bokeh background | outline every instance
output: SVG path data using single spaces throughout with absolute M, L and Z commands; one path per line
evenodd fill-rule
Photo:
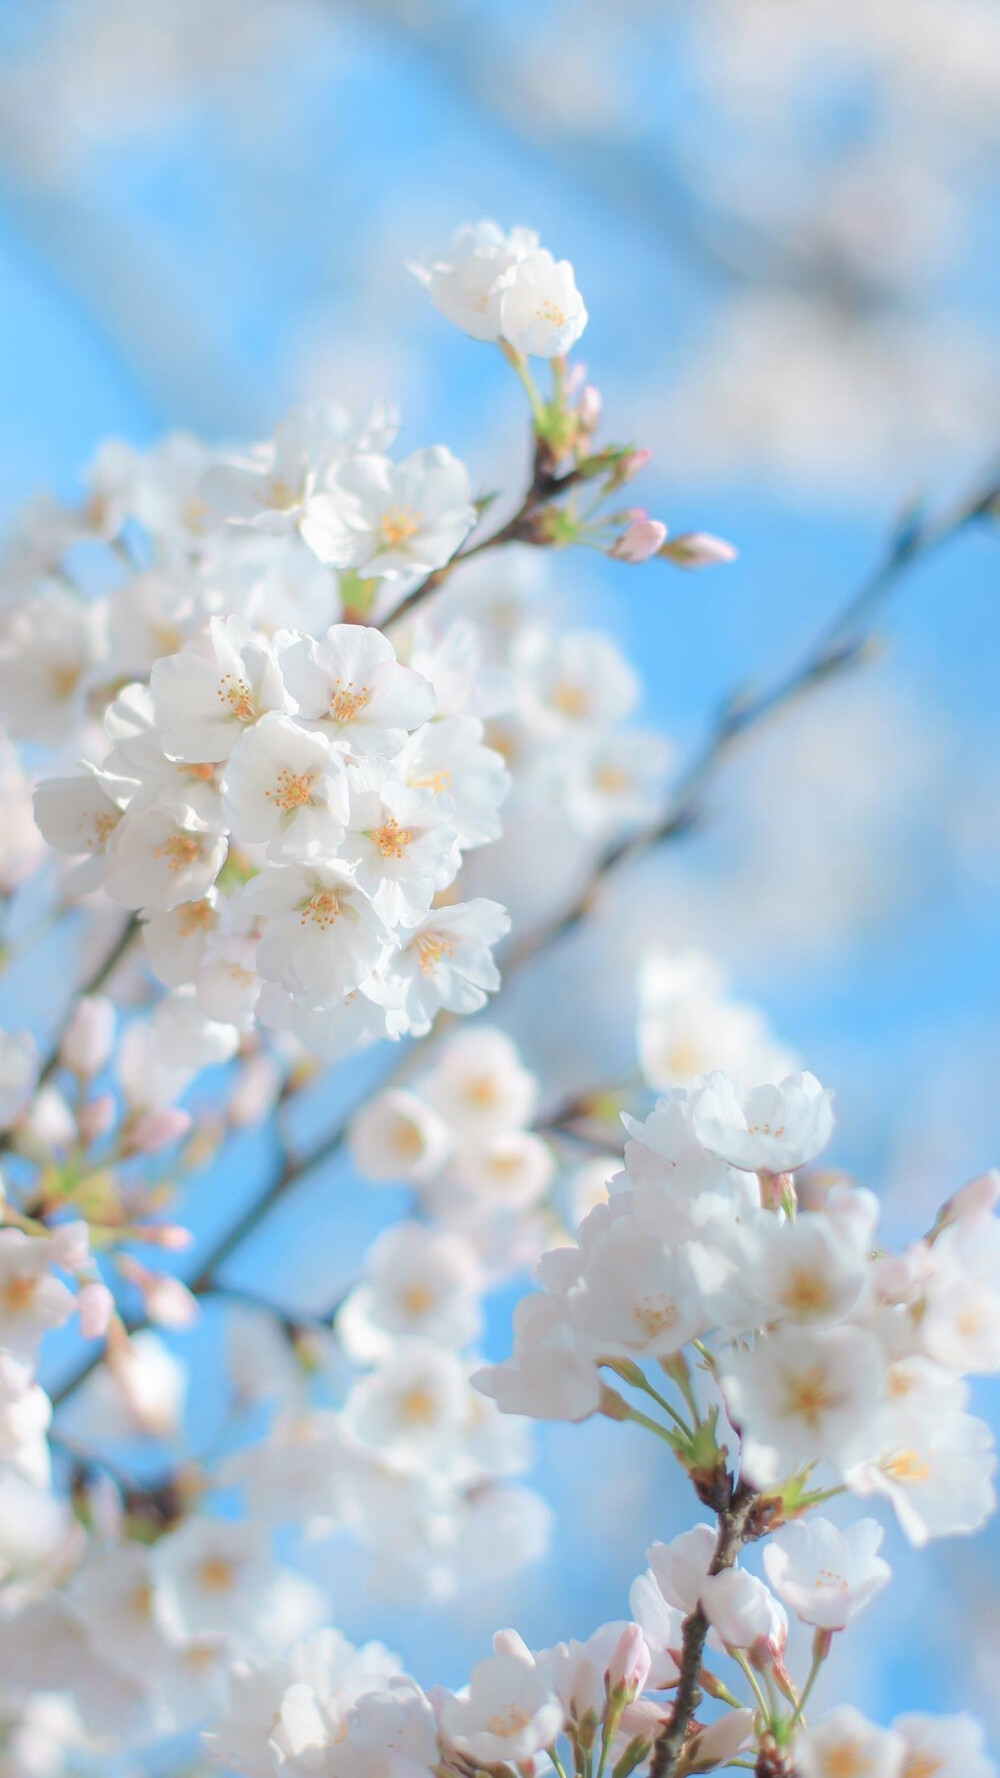
M 645 675 L 644 721 L 667 732 L 684 762 L 724 693 L 789 665 L 865 573 L 911 501 L 939 510 L 998 466 L 1000 353 L 995 304 L 1000 225 L 1000 6 L 973 0 L 468 0 L 1 0 L 0 26 L 0 510 L 5 517 L 41 485 L 72 496 L 75 472 L 108 433 L 145 443 L 178 425 L 216 439 L 264 435 L 294 399 L 399 400 L 406 447 L 446 440 L 487 489 L 524 473 L 523 400 L 498 355 L 449 329 L 403 267 L 469 218 L 529 224 L 574 265 L 592 317 L 580 351 L 603 395 L 609 433 L 655 453 L 638 495 L 675 531 L 705 527 L 738 544 L 738 564 L 701 577 L 560 557 L 552 583 L 566 621 L 606 625 Z M 943 1195 L 1000 1156 L 1000 785 L 997 694 L 1000 562 L 996 534 L 977 530 L 907 578 L 880 620 L 876 658 L 766 730 L 726 769 L 697 832 L 625 879 L 592 931 L 501 996 L 494 1010 L 556 1089 L 611 1073 L 628 1052 L 635 961 L 647 944 L 706 948 L 840 1100 L 835 1160 L 883 1194 L 891 1237 L 918 1234 Z M 537 1646 L 620 1615 L 649 1541 L 681 1528 L 689 1511 L 679 1478 L 639 1432 L 601 1424 L 541 1430 L 537 1479 L 557 1513 L 550 1558 L 526 1574 L 431 1612 L 371 1598 L 356 1554 L 340 1544 L 309 1553 L 347 1635 L 387 1640 L 421 1680 L 458 1683 L 498 1622 L 512 1622 Z M 831 1663 L 827 1688 L 884 1719 L 901 1708 L 974 1709 L 1000 1730 L 1000 1539 L 995 1531 L 913 1555 L 889 1528 L 897 1578 Z M 373 1233 L 398 1207 L 391 1193 L 357 1190 L 344 1163 L 311 1178 L 229 1265 L 229 1274 L 289 1303 L 332 1300 Z M 206 1239 L 253 1186 L 263 1145 L 249 1140 L 235 1163 L 200 1180 L 191 1218 Z M 205 1444 L 218 1387 L 209 1313 L 183 1347 L 195 1365 L 188 1438 Z M 51 984 L 37 975 L 19 986 L 30 1022 L 44 1026 Z M 490 1353 L 507 1349 L 510 1296 L 491 1304 Z M 365 1083 L 354 1068 L 331 1089 L 347 1102 Z M 982 1387 L 979 1410 L 996 1420 L 1000 1394 Z M 56 1341 L 53 1374 L 73 1355 Z

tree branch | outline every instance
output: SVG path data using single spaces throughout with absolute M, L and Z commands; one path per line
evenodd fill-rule
M 700 1604 L 684 1622 L 678 1684 L 670 1714 L 654 1745 L 648 1778 L 672 1778 L 691 1723 L 701 1698 L 699 1681 L 709 1624 Z M 759 1496 L 742 1483 L 735 1491 L 728 1506 L 718 1513 L 718 1531 L 715 1550 L 707 1572 L 711 1576 L 733 1567 L 748 1534 L 748 1521 Z

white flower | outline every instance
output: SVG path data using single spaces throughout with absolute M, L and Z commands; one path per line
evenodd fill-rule
M 289 692 L 296 701 L 298 720 L 323 724 L 323 731 L 338 745 L 354 753 L 397 754 L 404 745 L 408 731 L 418 728 L 434 714 L 434 691 L 419 674 L 399 663 L 390 640 L 371 626 L 340 624 L 332 626 L 318 643 L 306 637 L 281 638 L 280 664 Z
M 413 1680 L 393 1676 L 378 1690 L 367 1690 L 348 1711 L 345 1720 L 345 1733 L 339 1745 L 341 1756 L 346 1755 L 347 1778 L 420 1778 L 437 1763 L 439 1757 L 436 1722 L 431 1704 Z
M 473 1667 L 465 1693 L 444 1696 L 439 1707 L 439 1723 L 447 1744 L 479 1765 L 492 1765 L 509 1761 L 520 1765 L 554 1743 L 563 1726 L 563 1708 L 544 1669 L 538 1666 L 520 1641 L 505 1633 L 498 1649 Z
M 258 1527 L 194 1514 L 155 1543 L 150 1554 L 158 1618 L 169 1637 L 180 1639 L 204 1633 L 224 1636 L 236 1646 L 263 1644 L 276 1647 L 308 1632 L 323 1610 L 323 1596 L 301 1577 L 275 1564 Z
M 37 1083 L 39 1068 L 37 1050 L 29 1032 L 24 1031 L 12 1032 L 0 1029 L 0 1129 L 9 1129 L 17 1120 L 28 1105 Z
M 416 452 L 398 464 L 377 455 L 357 455 L 334 469 L 326 489 L 311 500 L 301 527 L 304 540 L 323 563 L 339 568 L 354 567 L 367 576 L 396 576 L 428 573 L 448 563 L 477 521 L 476 509 L 472 502 L 468 471 L 444 446 L 432 446 Z
M 678 1609 L 665 1599 L 651 1568 L 633 1581 L 629 1591 L 629 1606 L 634 1619 L 641 1628 L 652 1658 L 648 1684 L 657 1689 L 675 1684 L 679 1676 L 679 1659 L 682 1643 L 685 1612 Z
M 537 234 L 525 228 L 516 228 L 506 235 L 493 221 L 486 220 L 458 227 L 446 249 L 422 262 L 409 267 L 425 286 L 434 305 L 443 316 L 476 340 L 495 341 L 500 337 L 500 303 L 505 277 L 518 260 L 537 247 Z
M 586 1250 L 582 1284 L 569 1291 L 568 1308 L 572 1322 L 594 1351 L 630 1358 L 669 1356 L 705 1329 L 707 1319 L 704 1301 L 691 1261 L 683 1249 L 675 1252 L 622 1218 L 601 1231 Z
M 500 977 L 489 948 L 509 932 L 510 918 L 500 904 L 482 897 L 432 911 L 392 958 L 390 981 L 397 980 L 402 987 L 402 1003 L 414 1037 L 427 1032 L 441 1006 L 452 1012 L 464 1014 L 476 1011 L 485 1004 L 488 993 L 499 987 Z
M 150 685 L 163 750 L 169 756 L 190 763 L 214 763 L 228 758 L 243 732 L 268 711 L 283 711 L 287 705 L 280 672 L 271 646 L 240 619 L 212 617 L 203 636 L 179 652 L 158 661 L 151 670 Z
M 273 1737 L 278 1766 L 300 1773 L 324 1768 L 324 1755 L 343 1748 L 348 1733 L 347 1718 L 352 1707 L 367 1693 L 379 1692 L 401 1673 L 399 1659 L 376 1641 L 355 1648 L 337 1630 L 324 1628 L 291 1651 L 292 1682 L 283 1695 Z
M 761 1255 L 750 1281 L 761 1302 L 761 1322 L 782 1321 L 803 1325 L 826 1325 L 846 1318 L 858 1303 L 865 1285 L 868 1267 L 862 1252 L 844 1239 L 828 1216 L 819 1212 L 802 1212 L 791 1223 L 772 1218 L 759 1226 L 763 1239 Z
M 94 1640 L 105 1654 L 132 1676 L 149 1683 L 161 1677 L 169 1649 L 156 1609 L 156 1584 L 148 1549 L 133 1541 L 119 1546 L 92 1552 L 73 1578 L 68 1595 L 87 1622 Z
M 400 1469 L 443 1474 L 463 1464 L 463 1437 L 469 1412 L 469 1386 L 466 1366 L 453 1354 L 423 1339 L 407 1338 L 395 1342 L 384 1362 L 352 1387 L 343 1410 L 344 1424 L 356 1437 Z
M 460 848 L 464 851 L 487 844 L 500 837 L 502 826 L 499 811 L 512 782 L 501 755 L 493 748 L 483 745 L 483 723 L 476 717 L 459 715 L 428 722 L 412 734 L 394 763 L 402 781 L 411 788 L 429 791 L 447 805 Z
M 726 1647 L 766 1652 L 773 1658 L 780 1656 L 787 1639 L 788 1622 L 785 1612 L 764 1583 L 755 1576 L 737 1567 L 730 1567 L 704 1579 L 699 1600 L 705 1616 Z
M 575 284 L 572 265 L 566 260 L 556 262 L 546 249 L 536 249 L 518 260 L 508 277 L 500 297 L 500 319 L 502 335 L 515 349 L 527 355 L 549 358 L 565 355 L 582 335 L 588 319 L 586 308 Z
M 473 1386 L 496 1401 L 502 1412 L 544 1419 L 575 1421 L 585 1419 L 599 1408 L 602 1387 L 593 1359 L 581 1350 L 563 1306 L 551 1295 L 539 1293 L 520 1298 L 513 1313 L 513 1352 L 502 1364 L 480 1368 L 472 1377 Z
M 712 1073 L 694 1104 L 693 1119 L 696 1136 L 706 1149 L 731 1165 L 747 1171 L 790 1172 L 811 1162 L 827 1144 L 833 1131 L 832 1091 L 822 1088 L 815 1076 L 807 1072 L 790 1075 L 778 1085 L 760 1085 L 741 1103 L 731 1081 L 722 1073 Z
M 147 676 L 155 661 L 178 651 L 207 618 L 205 590 L 192 575 L 155 568 L 138 574 L 115 589 L 110 602 L 110 644 L 117 677 L 132 676 L 138 679 Z
M 350 806 L 344 760 L 321 734 L 308 731 L 286 716 L 271 712 L 242 734 L 227 761 L 223 786 L 223 808 L 233 836 L 241 842 L 268 844 L 268 857 L 279 863 L 334 854 L 343 836 Z
M 709 1567 L 715 1554 L 717 1534 L 714 1528 L 706 1524 L 697 1524 L 668 1543 L 655 1542 L 647 1552 L 647 1559 L 660 1592 L 668 1605 L 686 1616 L 697 1608 Z
M 662 814 L 666 779 L 672 751 L 666 740 L 656 732 L 614 732 L 572 744 L 566 752 L 557 751 L 551 757 L 550 770 L 560 791 L 565 810 L 578 833 L 601 840 L 630 827 L 649 825 Z
M 26 600 L 8 613 L 0 632 L 0 719 L 16 739 L 52 746 L 67 741 L 82 724 L 86 711 L 86 695 L 95 669 L 104 654 L 103 627 L 104 611 L 100 605 L 90 605 L 56 585 L 45 585 L 36 597 Z
M 373 1361 L 391 1349 L 393 1340 L 411 1335 L 457 1351 L 478 1338 L 483 1325 L 479 1298 L 482 1282 L 475 1251 L 464 1238 L 419 1223 L 403 1221 L 384 1231 L 368 1250 L 363 1283 L 350 1293 L 337 1315 L 337 1331 L 348 1350 L 359 1359 Z
M 225 860 L 229 843 L 224 836 L 183 824 L 167 811 L 150 809 L 126 815 L 115 828 L 108 842 L 104 881 L 108 894 L 121 905 L 133 909 L 149 907 L 170 910 L 185 902 L 201 900 L 214 882 Z
M 981 1724 L 969 1715 L 933 1716 L 918 1711 L 898 1716 L 891 1725 L 891 1733 L 902 1738 L 904 1746 L 902 1778 L 996 1778 L 997 1768 L 984 1749 L 985 1735 Z
M 480 1143 L 468 1142 L 455 1147 L 449 1163 L 449 1179 L 486 1205 L 525 1209 L 546 1197 L 556 1172 L 556 1160 L 551 1147 L 541 1138 L 530 1131 L 515 1130 L 498 1134 Z
M 243 894 L 247 909 L 262 918 L 263 925 L 256 960 L 261 974 L 310 1006 L 338 1001 L 357 988 L 377 966 L 390 939 L 389 930 L 364 892 L 358 888 L 348 867 L 334 860 L 320 865 L 285 866 L 269 865 L 247 884 Z
M 17 1228 L 0 1229 L 0 1350 L 28 1359 L 35 1353 L 44 1333 L 65 1323 L 75 1306 L 74 1296 L 52 1271 L 53 1261 L 58 1263 L 59 1253 L 52 1241 L 42 1236 L 29 1236 Z
M 539 628 L 529 628 L 517 638 L 513 653 L 516 708 L 527 722 L 547 735 L 571 735 L 578 739 L 583 732 L 616 724 L 629 714 L 638 699 L 640 686 L 635 673 L 613 641 L 603 631 L 579 630 L 554 634 Z
M 853 1707 L 845 1705 L 832 1710 L 812 1728 L 800 1730 L 795 1739 L 793 1750 L 795 1769 L 805 1778 L 842 1778 L 848 1771 L 852 1778 L 903 1778 L 905 1743 L 899 1734 L 877 1728 Z
M 354 867 L 358 883 L 371 897 L 376 907 L 390 925 L 414 926 L 427 915 L 435 893 L 447 887 L 457 874 L 461 861 L 454 827 L 449 823 L 447 803 L 429 791 L 411 789 L 393 778 L 390 768 L 371 759 L 348 768 L 350 799 L 346 833 L 339 853 Z
M 390 1088 L 376 1094 L 365 1103 L 351 1121 L 349 1136 L 352 1159 L 363 1177 L 377 1181 L 427 1178 L 440 1169 L 447 1155 L 450 1144 L 449 1133 L 440 1118 L 420 1097 L 403 1089 Z
M 212 465 L 203 476 L 199 490 L 209 506 L 228 522 L 276 533 L 288 531 L 300 522 L 311 494 L 323 482 L 330 469 L 354 448 L 377 448 L 363 429 L 359 434 L 345 409 L 335 402 L 292 408 L 276 427 L 271 441 L 255 447 L 247 457 Z
M 773 1482 L 808 1463 L 823 1459 L 840 1465 L 873 1428 L 881 1396 L 884 1366 L 880 1347 L 870 1334 L 854 1327 L 836 1327 L 819 1333 L 801 1327 L 773 1332 L 748 1349 L 733 1352 L 726 1362 L 721 1383 L 730 1417 L 742 1433 L 746 1470 L 759 1483 Z
M 515 1043 L 500 1029 L 477 1023 L 473 1028 L 456 1033 L 440 1050 L 436 1063 L 420 1080 L 420 1091 L 458 1135 L 475 1144 L 508 1131 L 522 1128 L 531 1122 L 537 1106 L 539 1087 L 537 1077 L 525 1068 Z
M 219 1764 L 239 1771 L 243 1778 L 273 1778 L 277 1769 L 273 1735 L 281 1717 L 282 1699 L 296 1677 L 287 1658 L 264 1663 L 236 1662 L 230 1667 L 228 1707 L 215 1718 L 204 1739 L 213 1757 Z
M 766 1545 L 763 1558 L 767 1577 L 780 1598 L 804 1622 L 825 1630 L 843 1630 L 891 1578 L 891 1567 L 877 1554 L 884 1536 L 883 1528 L 873 1519 L 857 1520 L 842 1530 L 823 1517 L 812 1515 L 788 1523 Z
M 238 1032 L 231 1023 L 216 1021 L 207 1016 L 198 1003 L 193 986 L 182 986 L 164 997 L 155 1008 L 150 1021 L 151 1051 L 154 1062 L 169 1068 L 189 1068 L 198 1070 L 227 1061 L 234 1055 L 238 1046 Z
M 983 1421 L 964 1411 L 968 1391 L 958 1379 L 921 1356 L 916 1356 L 893 1363 L 888 1372 L 887 1401 L 875 1425 L 855 1442 L 864 1454 L 847 1470 L 846 1481 L 855 1494 L 881 1494 L 891 1501 L 904 1533 L 915 1546 L 923 1545 L 929 1537 L 963 1534 L 979 1529 L 995 1508 L 996 1500 L 991 1478 L 995 1465 L 991 1430 Z
M 772 1041 L 763 1017 L 755 1007 L 728 998 L 722 973 L 710 959 L 695 951 L 672 953 L 657 950 L 644 954 L 638 972 L 639 1007 L 637 1040 L 640 1062 L 648 1084 L 659 1093 L 673 1086 L 686 1085 L 699 1075 L 718 1069 L 738 1083 L 783 1079 L 789 1072 L 792 1062 Z
M 114 744 L 105 759 L 101 777 L 111 795 L 127 803 L 131 813 L 154 807 L 172 812 L 182 822 L 218 830 L 223 826 L 220 786 L 221 768 L 218 764 L 188 762 L 169 758 L 163 749 L 152 696 L 147 685 L 133 684 L 124 688 L 105 713 L 105 731 Z
M 398 1040 L 406 1029 L 406 1020 L 400 1012 L 395 998 L 375 974 L 365 978 L 356 989 L 316 1007 L 302 1004 L 283 988 L 272 982 L 263 982 L 255 1008 L 255 1016 L 262 1027 L 288 1034 L 324 1062 L 335 1062 L 377 1039 Z
M 87 855 L 86 862 L 77 867 L 73 879 L 74 886 L 80 893 L 97 886 L 103 877 L 108 844 L 123 815 L 122 807 L 113 797 L 111 783 L 106 787 L 99 774 L 88 772 L 70 776 L 44 779 L 36 785 L 34 793 L 34 814 L 37 825 L 46 841 L 57 851 L 73 856 Z
M 168 1439 L 177 1433 L 183 1409 L 186 1386 L 185 1370 L 156 1333 L 144 1328 L 109 1348 L 106 1362 L 93 1372 L 62 1411 L 62 1419 L 69 1413 L 91 1439 L 128 1439 L 138 1432 L 149 1438 Z
M 210 891 L 208 896 L 199 900 L 183 902 L 173 909 L 149 911 L 142 928 L 144 945 L 150 966 L 156 976 L 166 987 L 178 987 L 193 982 L 206 954 L 208 944 L 219 925 L 220 918 L 215 891 Z
M 948 1234 L 947 1229 L 935 1245 L 935 1256 L 941 1263 L 941 1272 L 930 1280 L 919 1324 L 921 1346 L 930 1358 L 961 1374 L 990 1374 L 1000 1369 L 1000 1291 L 978 1278 L 969 1276 L 961 1265 L 953 1267 L 947 1264 L 947 1250 L 941 1247 Z

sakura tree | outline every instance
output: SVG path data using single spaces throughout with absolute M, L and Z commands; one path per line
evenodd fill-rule
M 970 1409 L 966 1378 L 1000 1370 L 1000 1173 L 963 1185 L 900 1254 L 882 1247 L 873 1192 L 815 1167 L 834 1133 L 833 1098 L 701 956 L 657 951 L 642 966 L 636 1073 L 555 1100 L 501 1028 L 474 1020 L 494 990 L 587 921 L 607 881 L 688 829 L 735 744 L 813 688 L 864 663 L 871 613 L 911 564 L 997 509 L 991 484 L 939 517 L 907 518 L 877 569 L 800 664 L 724 705 L 703 747 L 678 774 L 665 738 L 632 726 L 641 682 L 608 634 L 555 621 L 539 590 L 534 563 L 574 548 L 685 572 L 732 561 L 732 546 L 703 531 L 676 535 L 624 495 L 648 453 L 600 440 L 601 398 L 569 356 L 588 320 L 572 271 L 523 230 L 479 223 L 414 271 L 443 317 L 504 355 L 530 406 L 531 464 L 523 494 L 480 494 L 444 445 L 393 456 L 398 417 L 382 405 L 358 420 L 330 403 L 291 412 L 268 441 L 233 450 L 175 434 L 145 454 L 112 440 L 93 457 L 79 506 L 42 499 L 20 517 L 1 566 L 0 699 L 6 820 L 0 852 L 11 948 L 66 929 L 73 974 L 47 1050 L 16 1028 L 0 1034 L 0 1113 L 5 1169 L 0 1255 L 0 1772 L 37 1774 L 226 1768 L 249 1778 L 475 1778 L 479 1773 L 671 1778 L 735 1765 L 768 1778 L 985 1778 L 994 1771 L 974 1720 L 911 1712 L 878 1726 L 849 1704 L 816 1716 L 812 1688 L 843 1635 L 891 1578 L 875 1510 L 894 1512 L 911 1546 L 980 1529 L 995 1506 L 991 1431 Z M 597 1417 L 636 1427 L 671 1452 L 695 1494 L 693 1527 L 664 1526 L 616 1621 L 542 1651 L 503 1628 L 458 1691 L 421 1687 L 382 1643 L 349 1644 L 317 1583 L 284 1557 L 288 1534 L 350 1534 L 368 1554 L 371 1587 L 399 1600 L 441 1601 L 539 1558 L 552 1520 L 543 1493 L 527 1487 L 532 1421 Z M 288 1312 L 225 1285 L 220 1266 L 297 1182 L 346 1146 L 361 1181 L 408 1186 L 410 1202 L 324 1313 Z M 278 1131 L 280 1160 L 261 1193 L 186 1268 L 186 1206 L 206 1165 L 237 1166 L 241 1133 Z M 178 1454 L 187 1368 L 159 1331 L 188 1329 L 210 1299 L 225 1305 L 227 1400 L 208 1448 Z M 546 917 L 515 923 L 492 889 L 517 822 L 528 823 L 535 871 L 563 883 L 558 808 L 584 861 Z M 340 1124 L 303 1137 L 295 1107 L 322 1113 L 333 1069 L 364 1051 L 384 1061 L 382 1080 Z M 484 1299 L 532 1271 L 502 1363 L 483 1364 Z M 78 1355 L 49 1394 L 36 1379 L 42 1342 L 76 1318 Z M 124 1439 L 163 1458 L 138 1476 L 107 1451 Z M 790 1621 L 809 1627 L 811 1655 L 801 1663 Z

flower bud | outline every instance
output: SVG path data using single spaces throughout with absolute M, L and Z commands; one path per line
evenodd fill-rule
M 642 448 L 629 451 L 623 454 L 614 468 L 606 485 L 605 492 L 609 495 L 633 479 L 648 463 L 652 454 L 648 449 Z
M 722 1764 L 728 1764 L 747 1743 L 753 1731 L 754 1712 L 747 1708 L 732 1710 L 703 1729 L 688 1742 L 685 1751 L 686 1770 L 695 1773 L 706 1772 Z
M 83 1078 L 89 1078 L 98 1073 L 109 1060 L 114 1042 L 116 1015 L 112 1002 L 100 995 L 80 998 L 60 1045 L 60 1058 L 64 1065 Z
M 681 568 L 694 569 L 730 563 L 736 559 L 737 551 L 732 545 L 708 533 L 692 532 L 682 534 L 674 538 L 660 549 L 659 554 Z
M 612 558 L 635 564 L 643 563 L 659 552 L 667 535 L 667 527 L 658 520 L 645 518 L 633 520 L 607 552 Z
M 114 1124 L 116 1113 L 116 1102 L 113 1094 L 104 1093 L 84 1104 L 78 1114 L 78 1129 L 81 1141 L 88 1146 L 107 1134 Z
M 123 1137 L 122 1150 L 124 1155 L 152 1154 L 174 1143 L 186 1134 L 191 1127 L 192 1120 L 189 1113 L 177 1107 L 167 1107 L 144 1112 L 129 1122 Z
M 109 1288 L 101 1280 L 95 1279 L 82 1284 L 77 1294 L 77 1306 L 81 1336 L 87 1339 L 99 1339 L 105 1336 L 114 1308 L 114 1298 Z
M 147 1317 L 156 1324 L 176 1329 L 188 1328 L 197 1319 L 199 1311 L 197 1300 L 185 1284 L 180 1280 L 147 1268 L 128 1256 L 121 1256 L 118 1261 L 120 1273 L 141 1292 Z
M 582 390 L 577 407 L 578 424 L 581 430 L 589 434 L 596 430 L 600 422 L 602 411 L 602 399 L 599 391 L 595 386 L 588 384 Z
M 642 1631 L 637 1624 L 631 1623 L 624 1628 L 610 1656 L 605 1681 L 608 1698 L 616 1702 L 629 1702 L 643 1689 L 651 1667 L 651 1656 Z
M 20 1143 L 28 1154 L 37 1148 L 50 1152 L 69 1149 L 77 1139 L 77 1125 L 74 1116 L 62 1095 L 56 1087 L 48 1085 L 40 1089 L 27 1112 L 21 1126 Z

